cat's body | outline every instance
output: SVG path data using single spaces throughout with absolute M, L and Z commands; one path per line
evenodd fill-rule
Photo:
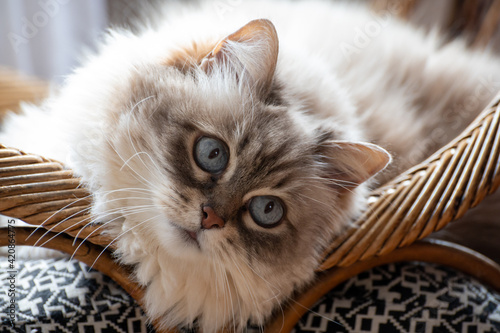
M 311 281 L 318 256 L 332 237 L 361 212 L 367 185 L 359 185 L 386 166 L 389 158 L 385 150 L 361 141 L 375 142 L 394 154 L 395 163 L 379 182 L 416 163 L 458 133 L 491 98 L 500 63 L 491 56 L 467 51 L 459 40 L 439 49 L 440 38 L 424 34 L 394 19 L 395 8 L 378 17 L 361 7 L 323 2 L 273 3 L 239 3 L 222 12 L 215 4 L 205 4 L 203 9 L 169 9 L 159 25 L 135 35 L 123 32 L 112 33 L 99 54 L 69 78 L 62 90 L 40 108 L 25 106 L 27 116 L 10 118 L 0 138 L 0 142 L 66 162 L 80 174 L 95 193 L 94 216 L 106 225 L 103 229 L 115 236 L 121 261 L 136 266 L 136 279 L 147 288 L 145 300 L 147 314 L 167 326 L 189 325 L 196 320 L 204 332 L 214 332 L 224 326 L 242 330 L 248 320 L 260 324 L 293 293 Z M 278 218 L 267 221 L 256 211 L 263 207 Z M 217 154 L 205 159 L 204 147 L 217 147 Z M 262 198 L 267 206 L 259 206 Z

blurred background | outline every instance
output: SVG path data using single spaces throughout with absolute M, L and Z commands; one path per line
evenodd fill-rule
M 104 31 L 111 26 L 127 26 L 131 24 L 141 14 L 140 5 L 151 1 L 129 0 L 125 1 L 99 0 L 1 0 L 0 4 L 0 66 L 14 69 L 28 75 L 37 77 L 41 79 L 58 83 L 76 66 L 87 51 L 94 51 Z
M 84 1 L 66 0 L 5 0 L 0 2 L 0 65 L 16 69 L 26 74 L 53 81 L 60 82 L 65 75 L 77 64 L 83 50 L 87 48 L 95 48 L 96 41 L 109 22 L 107 4 L 106 0 L 88 0 Z
M 133 22 L 144 15 L 140 8 L 159 2 L 169 2 L 156 0 L 143 1 L 139 0 L 1 0 L 0 4 L 0 67 L 7 67 L 31 76 L 56 83 L 61 83 L 65 75 L 69 74 L 88 50 L 95 50 L 97 44 L 106 28 L 112 26 L 133 27 Z M 500 0 L 357 0 L 370 2 L 374 9 L 381 11 L 387 10 L 391 6 L 398 6 L 398 15 L 428 29 L 437 28 L 445 30 L 450 38 L 464 33 L 472 45 L 485 45 L 497 49 L 496 44 L 491 42 L 499 39 L 497 25 L 478 24 L 485 21 L 496 22 L 500 21 Z M 217 6 L 237 6 L 240 0 L 221 0 L 212 2 Z

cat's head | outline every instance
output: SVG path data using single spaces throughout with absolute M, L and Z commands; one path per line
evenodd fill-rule
M 291 104 L 286 95 L 286 82 L 280 82 L 277 76 L 278 38 L 273 26 L 268 20 L 256 20 L 212 46 L 205 52 L 178 54 L 158 64 L 140 64 L 130 80 L 128 100 L 118 102 L 110 116 L 107 142 L 109 146 L 108 179 L 102 187 L 118 197 L 105 196 L 109 206 L 127 216 L 126 222 L 115 222 L 120 232 L 135 238 L 142 248 L 133 250 L 119 249 L 124 254 L 135 251 L 151 254 L 165 253 L 186 263 L 189 268 L 171 267 L 172 270 L 189 270 L 201 280 L 213 278 L 208 272 L 205 277 L 198 268 L 212 265 L 214 273 L 222 269 L 232 292 L 247 296 L 250 304 L 240 305 L 240 310 L 246 317 L 261 321 L 277 303 L 272 299 L 283 300 L 312 277 L 319 256 L 329 241 L 357 212 L 362 184 L 386 165 L 391 158 L 384 150 L 372 144 L 346 141 L 341 132 L 307 114 L 305 106 Z

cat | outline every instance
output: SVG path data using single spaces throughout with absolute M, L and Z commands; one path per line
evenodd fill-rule
M 99 51 L 68 77 L 63 86 L 40 106 L 24 105 L 22 115 L 11 115 L 4 124 L 0 142 L 62 161 L 78 173 L 93 193 L 92 215 L 115 240 L 117 260 L 134 267 L 134 278 L 146 289 L 143 305 L 149 318 L 161 327 L 195 327 L 204 332 L 216 332 L 224 328 L 243 332 L 248 322 L 262 326 L 295 293 L 311 283 L 323 250 L 342 229 L 362 213 L 369 188 L 382 183 L 422 159 L 456 135 L 493 96 L 491 78 L 500 71 L 498 59 L 469 49 L 458 39 L 442 46 L 439 34 L 427 34 L 397 19 L 390 11 L 377 16 L 360 4 L 318 1 L 233 3 L 230 12 L 223 13 L 214 1 L 191 6 L 170 4 L 150 16 L 148 24 L 138 31 L 110 30 Z

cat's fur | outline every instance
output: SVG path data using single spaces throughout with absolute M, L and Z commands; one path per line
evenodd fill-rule
M 171 10 L 138 34 L 112 30 L 99 53 L 69 77 L 60 91 L 39 107 L 24 106 L 25 116 L 10 117 L 0 138 L 1 143 L 62 160 L 76 170 L 94 192 L 93 214 L 115 238 L 120 261 L 134 265 L 137 280 L 146 287 L 145 308 L 149 316 L 166 327 L 197 324 L 205 332 L 214 332 L 225 326 L 241 331 L 249 320 L 260 325 L 295 291 L 311 281 L 320 254 L 331 238 L 361 212 L 367 187 L 363 182 L 386 166 L 389 156 L 383 149 L 363 141 L 375 142 L 394 153 L 395 164 L 378 179 L 382 182 L 409 165 L 415 164 L 462 129 L 492 96 L 493 74 L 500 73 L 500 63 L 489 55 L 469 51 L 459 40 L 441 47 L 438 35 L 427 36 L 395 19 L 389 10 L 380 18 L 359 6 L 312 1 L 293 3 L 239 3 L 223 14 L 212 2 L 197 8 Z M 222 139 L 231 151 L 227 169 L 217 178 L 198 168 L 193 158 L 193 146 L 201 134 Z M 272 230 L 257 226 L 243 207 L 254 195 L 276 195 L 286 204 L 286 220 Z M 201 229 L 202 206 L 208 202 L 226 223 L 222 229 Z M 188 238 L 186 231 L 197 232 L 198 245 Z M 378 33 L 366 33 L 375 26 L 380 28 Z

